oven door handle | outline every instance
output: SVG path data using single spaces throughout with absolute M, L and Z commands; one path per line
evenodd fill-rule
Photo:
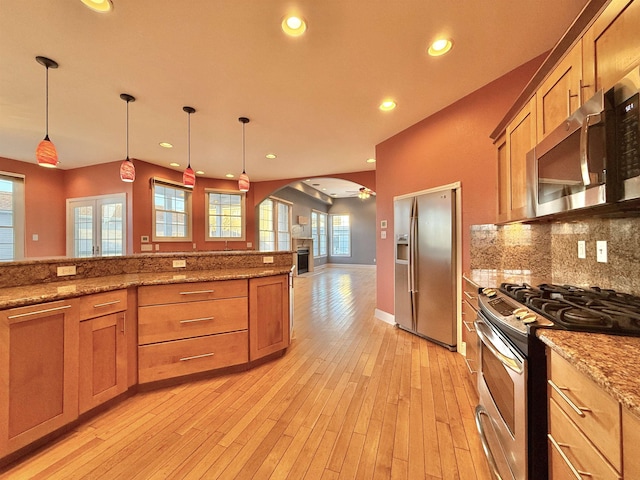
M 492 472 L 493 477 L 497 480 L 504 480 L 498 469 L 497 463 L 490 448 L 482 418 L 484 416 L 491 422 L 491 418 L 487 411 L 481 405 L 477 405 L 475 412 L 475 421 L 485 455 Z M 514 478 L 512 474 L 512 479 Z
M 494 334 L 489 326 L 484 322 L 480 320 L 476 320 L 474 323 L 476 328 L 476 331 L 482 342 L 490 351 L 494 356 L 500 360 L 503 365 L 519 374 L 523 374 L 524 370 L 524 364 L 519 358 L 515 356 L 509 347 L 499 338 Z M 499 342 L 503 348 L 501 348 L 495 345 Z M 507 351 L 509 354 L 502 353 Z

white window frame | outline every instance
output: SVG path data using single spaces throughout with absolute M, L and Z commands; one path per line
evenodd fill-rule
M 235 190 L 211 189 L 205 189 L 205 241 L 245 241 L 246 237 L 246 193 Z M 240 197 L 241 219 L 241 235 L 237 237 L 233 236 L 210 236 L 210 219 L 211 217 L 209 212 L 210 202 L 210 194 L 226 194 Z M 222 218 L 232 218 L 232 215 L 221 215 Z
M 86 197 L 71 198 L 66 200 L 67 222 L 66 228 L 67 232 L 66 236 L 67 242 L 66 248 L 67 256 L 74 257 L 82 257 L 75 250 L 75 229 L 74 208 L 81 206 L 91 206 L 94 210 L 92 229 L 92 256 L 122 256 L 127 254 L 127 206 L 125 193 L 103 195 Z M 119 239 L 122 245 L 122 253 L 114 255 L 111 254 L 105 255 L 102 249 L 102 224 L 101 209 L 102 205 L 111 203 L 120 203 L 122 206 L 122 217 L 121 234 Z
M 291 231 L 292 225 L 292 217 L 293 203 L 276 197 L 268 197 L 259 204 L 258 211 L 258 241 L 259 251 L 291 251 L 292 237 Z M 273 218 L 271 230 L 265 230 L 261 229 L 261 206 L 266 201 L 271 201 L 273 205 L 272 212 Z M 288 206 L 288 231 L 279 232 L 278 229 L 279 225 L 278 210 L 278 204 L 283 204 Z M 263 249 L 264 245 L 262 239 L 261 232 L 269 232 L 273 233 L 273 249 Z M 283 234 L 288 236 L 288 245 L 290 247 L 286 250 L 279 250 L 280 238 Z
M 331 242 L 331 257 L 351 257 L 352 253 L 352 235 L 351 231 L 352 227 L 351 216 L 348 214 L 331 214 L 330 216 Z M 333 219 L 336 217 L 347 217 L 349 220 L 349 232 L 348 253 L 337 253 L 339 254 L 334 253 L 334 230 Z
M 328 213 L 316 210 L 312 210 L 311 215 L 311 227 L 313 242 L 313 253 L 314 257 L 319 258 L 327 257 L 328 253 Z M 322 237 L 319 230 L 319 220 L 320 218 L 324 219 L 324 227 L 325 232 Z
M 12 182 L 12 205 L 13 219 L 12 226 L 3 228 L 12 228 L 13 232 L 13 254 L 11 259 L 4 259 L 0 261 L 14 261 L 24 259 L 25 255 L 25 176 L 23 175 L 0 171 L 0 179 Z
M 179 183 L 168 180 L 157 178 L 152 178 L 151 200 L 152 212 L 152 242 L 192 242 L 192 196 L 193 190 Z M 156 217 L 157 211 L 155 203 L 155 189 L 157 185 L 167 188 L 171 188 L 185 192 L 185 236 L 158 236 L 156 233 L 157 229 L 156 222 Z

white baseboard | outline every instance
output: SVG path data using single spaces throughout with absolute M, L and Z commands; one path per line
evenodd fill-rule
M 386 323 L 393 325 L 395 325 L 395 316 L 389 313 L 376 308 L 375 310 L 375 314 L 374 314 L 376 318 Z

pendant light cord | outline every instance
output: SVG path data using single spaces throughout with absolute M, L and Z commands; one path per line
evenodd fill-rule
M 129 157 L 129 110 L 128 112 L 129 106 L 129 100 L 127 100 L 126 103 L 126 160 L 130 160 Z
M 190 136 L 190 118 L 191 114 L 192 113 L 188 112 L 188 168 L 190 168 L 190 143 L 191 145 Z
M 246 173 L 245 168 L 245 123 L 243 122 L 242 130 L 243 148 L 243 174 Z
M 46 105 L 45 110 L 46 114 L 45 123 L 45 137 L 47 140 L 49 139 L 48 134 L 48 121 L 49 111 L 48 98 L 49 94 L 48 79 L 48 72 L 49 68 L 46 64 L 45 66 L 46 74 L 45 73 L 46 88 L 45 86 L 46 96 Z

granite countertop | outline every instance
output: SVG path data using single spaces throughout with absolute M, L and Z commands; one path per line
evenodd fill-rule
M 636 415 L 640 417 L 640 363 L 638 359 L 640 355 L 640 337 L 631 337 L 592 333 L 576 332 L 562 330 L 542 329 L 537 331 L 537 336 L 554 351 L 567 360 L 581 372 L 591 379 L 624 406 Z
M 44 283 L 22 286 L 0 288 L 0 309 L 11 308 L 76 297 L 84 295 L 146 285 L 160 285 L 165 284 L 237 279 L 244 279 L 290 273 L 290 267 L 273 266 L 269 268 L 248 268 L 192 271 L 126 274 Z

